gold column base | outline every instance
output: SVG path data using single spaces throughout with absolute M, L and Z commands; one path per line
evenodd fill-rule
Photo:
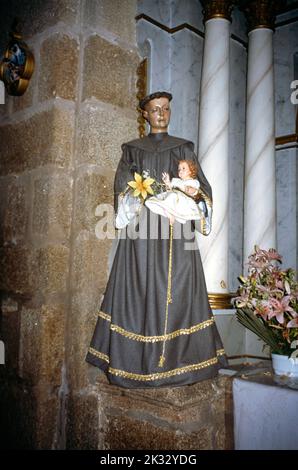
M 232 309 L 234 308 L 232 304 L 231 303 L 231 299 L 237 295 L 233 293 L 208 293 L 208 297 L 210 305 L 212 310 L 215 309 Z

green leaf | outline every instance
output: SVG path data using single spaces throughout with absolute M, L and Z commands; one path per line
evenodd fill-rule
M 238 322 L 251 331 L 255 334 L 267 344 L 269 345 L 272 351 L 282 353 L 283 349 L 280 344 L 276 335 L 264 325 L 263 320 L 255 315 L 252 311 L 246 308 L 240 309 L 238 308 L 236 311 L 236 315 Z

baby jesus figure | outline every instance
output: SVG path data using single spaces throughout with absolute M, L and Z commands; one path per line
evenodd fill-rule
M 196 195 L 200 187 L 200 183 L 197 178 L 197 168 L 195 163 L 190 160 L 179 160 L 178 173 L 179 178 L 174 178 L 170 179 L 169 174 L 164 172 L 162 175 L 162 179 L 166 186 L 167 191 L 160 194 L 155 197 L 150 197 L 145 203 L 148 208 L 153 212 L 169 218 L 171 224 L 173 224 L 175 220 L 183 224 L 188 220 L 199 220 L 203 217 L 204 209 L 199 207 L 193 198 L 187 195 L 188 187 L 196 189 L 195 193 L 192 192 L 192 196 Z

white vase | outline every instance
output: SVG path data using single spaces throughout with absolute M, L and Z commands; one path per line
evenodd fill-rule
M 273 370 L 275 375 L 280 376 L 285 376 L 289 377 L 296 378 L 298 379 L 298 358 L 293 359 L 288 357 L 287 355 L 271 354 L 272 358 L 272 364 Z

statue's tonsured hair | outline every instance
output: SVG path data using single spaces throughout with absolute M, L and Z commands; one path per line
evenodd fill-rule
M 145 110 L 145 105 L 152 100 L 157 98 L 166 97 L 170 101 L 172 100 L 172 96 L 170 93 L 163 91 L 159 91 L 148 95 L 139 101 L 139 107 L 143 110 Z

